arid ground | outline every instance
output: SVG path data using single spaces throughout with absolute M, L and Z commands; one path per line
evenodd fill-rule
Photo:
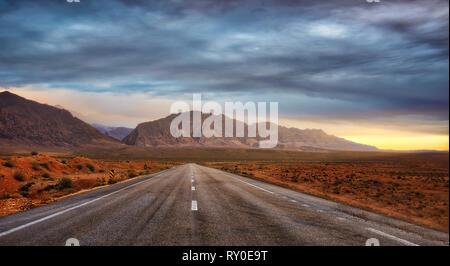
M 448 155 L 433 154 L 428 156 L 411 156 L 407 159 L 401 157 L 396 160 L 336 162 L 300 162 L 296 164 L 290 164 L 282 165 L 271 162 L 246 162 L 206 163 L 207 166 L 216 168 L 241 175 L 258 179 L 318 196 L 405 220 L 418 224 L 425 225 L 445 232 L 449 232 L 449 176 Z
M 0 217 L 49 203 L 71 194 L 115 183 L 142 175 L 153 173 L 172 167 L 172 163 L 162 163 L 146 161 L 108 161 L 92 160 L 86 157 L 62 158 L 57 158 L 44 155 L 36 155 L 32 156 L 3 156 L 0 160 Z M 109 172 L 110 169 L 114 169 L 114 177 L 110 179 Z
M 270 150 L 212 149 L 173 149 L 129 150 L 125 149 L 116 152 L 88 153 L 73 155 L 63 154 L 31 155 L 29 151 L 14 155 L 5 155 L 0 157 L 0 216 L 22 211 L 54 201 L 71 194 L 118 182 L 141 175 L 156 172 L 181 163 L 194 162 L 298 190 L 307 193 L 347 204 L 448 232 L 449 228 L 449 153 L 398 153 L 376 152 L 305 152 Z M 108 169 L 114 169 L 116 173 L 114 180 L 108 177 Z

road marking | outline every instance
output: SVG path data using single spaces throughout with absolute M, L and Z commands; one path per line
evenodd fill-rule
M 65 246 L 80 246 L 80 243 L 78 239 L 74 238 L 70 238 L 66 240 Z
M 274 194 L 274 192 L 270 191 L 260 187 L 247 182 L 241 180 L 233 176 L 230 175 L 226 175 L 236 180 L 246 184 L 254 187 L 261 190 L 271 194 Z
M 192 186 L 191 190 L 194 191 L 195 191 L 195 186 Z
M 366 246 L 380 246 L 379 240 L 375 238 L 370 238 L 366 240 L 365 245 Z
M 291 202 L 296 203 L 298 201 L 294 200 L 290 200 Z
M 39 219 L 11 229 L 0 233 L 0 237 L 2 237 L 12 233 L 28 227 L 33 225 L 63 214 L 72 210 L 74 210 L 102 199 L 127 189 L 148 181 L 162 174 L 164 171 L 150 178 L 128 186 L 100 197 L 81 204 L 69 208 L 55 213 L 45 217 Z
M 191 210 L 193 211 L 197 211 L 198 209 L 197 205 L 197 201 L 195 200 L 192 201 Z
M 394 236 L 383 232 L 372 228 L 366 228 L 367 230 L 380 235 L 384 236 L 401 243 L 410 246 L 420 246 L 416 244 L 400 238 Z
M 302 204 L 303 208 L 304 207 L 310 208 L 311 206 L 307 204 Z

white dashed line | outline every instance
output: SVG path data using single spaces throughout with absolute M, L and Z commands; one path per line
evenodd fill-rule
M 290 200 L 291 202 L 296 203 L 298 201 L 294 200 Z
M 195 186 L 192 186 L 191 190 L 194 191 L 195 191 Z
M 307 204 L 302 204 L 303 208 L 304 207 L 310 208 L 311 206 Z
M 367 230 L 372 232 L 386 237 L 401 243 L 410 246 L 420 246 L 416 244 L 400 238 L 394 236 L 383 232 L 372 228 L 366 228 Z
M 198 209 L 197 205 L 197 201 L 195 200 L 192 201 L 191 210 L 193 211 L 197 211 Z

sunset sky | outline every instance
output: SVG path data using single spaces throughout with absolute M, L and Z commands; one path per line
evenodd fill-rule
M 364 0 L 323 1 L 265 0 L 254 1 L 212 0 L 185 1 L 173 0 L 155 1 L 83 0 L 79 3 L 68 3 L 62 0 L 48 1 L 0 1 L 0 88 L 43 103 L 62 106 L 84 120 L 109 125 L 134 127 L 138 123 L 163 117 L 168 114 L 171 103 L 177 100 L 192 101 L 192 93 L 202 93 L 204 100 L 231 101 L 279 101 L 280 124 L 300 128 L 320 128 L 328 133 L 383 149 L 409 150 L 424 149 L 449 150 L 449 79 L 448 28 L 449 10 L 448 1 L 431 0 L 417 1 L 405 0 L 370 3 Z

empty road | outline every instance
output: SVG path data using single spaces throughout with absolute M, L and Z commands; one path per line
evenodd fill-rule
M 350 245 L 363 246 L 369 238 L 376 238 L 381 245 L 448 245 L 449 235 L 444 233 L 322 199 L 273 185 L 194 164 L 185 164 L 151 175 L 70 197 L 52 204 L 9 216 L 0 218 L 0 245 L 65 245 L 68 238 L 76 238 L 82 246 L 93 245 Z

